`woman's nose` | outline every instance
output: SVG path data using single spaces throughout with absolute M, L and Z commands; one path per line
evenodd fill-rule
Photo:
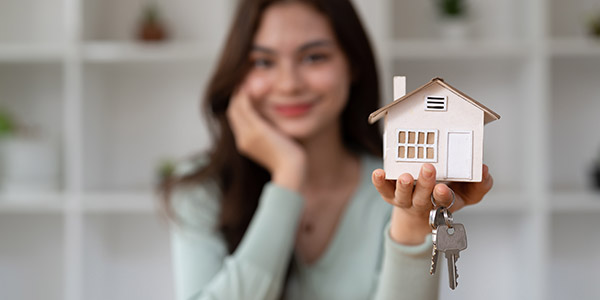
M 289 94 L 293 94 L 297 93 L 302 89 L 303 85 L 303 80 L 298 67 L 294 64 L 289 62 L 280 65 L 279 71 L 276 80 L 276 85 L 278 90 L 283 93 Z

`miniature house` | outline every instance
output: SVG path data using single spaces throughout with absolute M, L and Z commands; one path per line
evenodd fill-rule
M 478 182 L 482 180 L 484 125 L 501 117 L 496 113 L 439 78 L 435 78 L 421 87 L 405 95 L 405 77 L 394 77 L 394 101 L 369 115 L 369 123 L 373 123 L 385 116 L 383 143 L 384 153 L 384 167 L 386 178 L 396 180 L 402 173 L 409 173 L 417 180 L 422 163 L 431 163 L 436 167 L 437 180 L 446 181 Z

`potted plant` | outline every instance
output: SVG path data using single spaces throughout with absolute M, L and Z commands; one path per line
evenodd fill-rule
M 468 24 L 467 20 L 468 10 L 466 3 L 466 0 L 434 0 L 438 11 L 440 31 L 443 38 L 456 41 L 464 40 L 468 34 Z
M 167 31 L 161 17 L 159 7 L 154 3 L 148 3 L 145 7 L 143 13 L 139 26 L 138 31 L 138 39 L 145 42 L 157 42 L 166 40 L 168 36 Z
M 15 131 L 16 126 L 12 118 L 7 112 L 0 110 L 0 139 L 2 139 L 13 134 Z
M 0 109 L 0 191 L 4 193 L 30 193 L 55 191 L 59 188 L 60 160 L 58 139 L 40 124 L 25 124 L 14 118 L 7 112 Z
M 600 149 L 594 163 L 591 169 L 592 181 L 593 185 L 596 189 L 600 190 Z
M 596 38 L 600 38 L 600 11 L 599 11 L 594 14 L 590 16 L 587 23 L 588 23 L 588 31 L 591 36 Z
M 162 158 L 158 163 L 156 167 L 155 173 L 155 177 L 156 185 L 161 186 L 169 182 L 169 181 L 173 176 L 175 172 L 176 167 L 176 163 L 173 159 L 167 158 Z

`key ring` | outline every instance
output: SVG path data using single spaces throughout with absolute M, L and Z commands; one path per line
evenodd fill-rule
M 429 219 L 429 224 L 432 229 L 436 231 L 437 227 L 444 224 L 450 228 L 454 227 L 453 226 L 453 216 L 451 212 L 446 208 L 440 206 L 440 207 L 430 210 Z
M 455 201 L 455 194 L 453 190 L 449 188 L 451 192 L 452 196 L 452 200 L 451 204 L 446 208 L 449 209 L 454 205 Z M 432 192 L 431 197 L 431 201 L 435 209 L 437 206 Z

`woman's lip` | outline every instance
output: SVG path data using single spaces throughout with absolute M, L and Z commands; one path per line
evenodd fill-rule
M 275 105 L 274 107 L 275 111 L 279 114 L 286 117 L 296 117 L 301 116 L 305 114 L 312 108 L 314 104 L 312 103 L 302 103 L 300 104 L 295 104 Z

